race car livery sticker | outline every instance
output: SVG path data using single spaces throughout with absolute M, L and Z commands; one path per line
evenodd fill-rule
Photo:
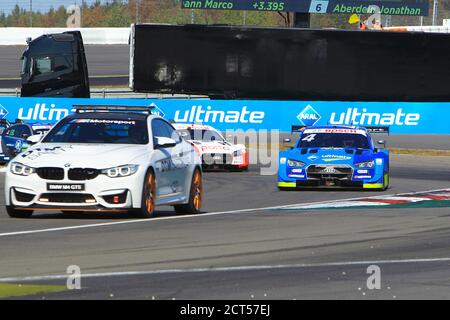
M 322 160 L 326 162 L 339 161 L 344 161 L 352 159 L 353 158 L 349 156 L 333 155 L 322 155 Z
M 224 145 L 213 145 L 211 146 L 201 146 L 202 151 L 229 151 L 231 150 L 230 146 Z
M 66 152 L 73 149 L 73 148 L 72 144 L 68 146 L 63 146 L 47 147 L 43 147 L 35 148 L 24 153 L 21 156 L 30 160 L 34 160 L 45 154 L 56 154 L 64 152 Z
M 73 122 L 78 123 L 83 123 L 102 124 L 109 124 L 128 125 L 135 125 L 136 123 L 136 121 L 128 120 L 123 120 L 95 119 L 77 119 Z
M 310 142 L 314 141 L 317 134 L 313 133 L 315 134 L 304 135 L 306 136 L 302 138 L 302 141 Z
M 328 133 L 337 133 L 354 134 L 358 134 L 366 136 L 367 134 L 368 133 L 364 130 L 358 129 L 349 129 L 331 128 L 322 128 L 318 129 L 308 129 L 304 130 L 304 135 L 309 134 Z

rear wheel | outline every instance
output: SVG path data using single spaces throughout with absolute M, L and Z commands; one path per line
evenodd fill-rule
M 200 169 L 195 169 L 192 179 L 189 197 L 189 201 L 187 204 L 179 205 L 174 205 L 175 212 L 179 214 L 196 214 L 200 213 L 201 206 L 202 202 L 203 192 L 202 175 Z
M 156 182 L 155 175 L 152 169 L 147 172 L 144 182 L 142 198 L 141 203 L 141 208 L 136 212 L 138 217 L 145 218 L 150 218 L 154 216 L 156 196 Z
M 7 206 L 6 209 L 6 210 L 8 214 L 11 218 L 28 218 L 32 216 L 33 212 L 32 210 L 18 210 L 11 206 Z

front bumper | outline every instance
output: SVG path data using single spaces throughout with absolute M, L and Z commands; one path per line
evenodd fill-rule
M 208 154 L 206 153 L 202 155 L 202 166 L 203 170 L 224 170 L 243 169 L 248 167 L 248 156 L 246 153 L 242 155 L 236 156 L 232 154 L 224 153 L 214 153 Z
M 141 204 L 143 177 L 140 173 L 139 169 L 137 173 L 128 177 L 114 178 L 110 178 L 104 175 L 99 175 L 95 179 L 79 181 L 70 180 L 66 178 L 62 180 L 48 180 L 40 178 L 36 173 L 29 176 L 21 176 L 13 174 L 8 171 L 6 175 L 5 186 L 5 195 L 6 205 L 18 208 L 28 208 L 34 210 L 58 210 L 107 211 L 123 211 L 127 209 L 139 208 Z M 71 191 L 56 191 L 48 189 L 48 184 L 75 185 L 83 185 L 83 190 Z

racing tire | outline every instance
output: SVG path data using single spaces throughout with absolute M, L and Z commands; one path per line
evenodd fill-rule
M 6 206 L 6 210 L 8 215 L 12 218 L 29 218 L 32 216 L 33 212 L 32 210 L 18 210 L 11 206 Z
M 156 192 L 156 180 L 154 171 L 151 168 L 147 173 L 144 180 L 143 187 L 141 204 L 141 208 L 135 211 L 136 216 L 140 218 L 149 218 L 153 217 L 155 212 Z
M 297 189 L 293 188 L 281 187 L 278 187 L 278 190 L 281 191 L 294 191 Z
M 189 201 L 187 204 L 179 205 L 174 205 L 175 212 L 178 214 L 199 214 L 201 209 L 202 200 L 203 194 L 203 190 L 202 173 L 198 168 L 194 170 L 192 178 L 189 197 Z
M 389 173 L 385 174 L 383 181 L 384 182 L 385 182 L 384 179 L 387 179 L 386 187 L 385 185 L 381 190 L 381 191 L 385 191 L 389 189 L 390 183 Z

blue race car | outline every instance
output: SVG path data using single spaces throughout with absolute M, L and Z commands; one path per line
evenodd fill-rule
M 389 127 L 329 126 L 314 127 L 292 126 L 292 132 L 300 132 L 300 137 L 292 149 L 280 152 L 279 158 L 278 181 L 278 189 L 283 190 L 289 190 L 307 188 L 358 188 L 363 189 L 386 190 L 389 186 L 389 152 L 385 147 L 385 141 L 377 141 L 384 146 L 380 148 L 375 147 L 370 133 L 389 133 Z M 286 139 L 287 143 L 291 139 Z
M 20 120 L 16 120 L 16 122 L 12 124 L 8 124 L 2 131 L 0 135 L 0 164 L 5 164 L 15 157 L 19 153 L 24 151 L 28 148 L 30 144 L 28 138 L 34 135 L 43 135 L 49 131 L 53 127 L 48 124 L 34 123 L 28 124 L 24 123 Z

